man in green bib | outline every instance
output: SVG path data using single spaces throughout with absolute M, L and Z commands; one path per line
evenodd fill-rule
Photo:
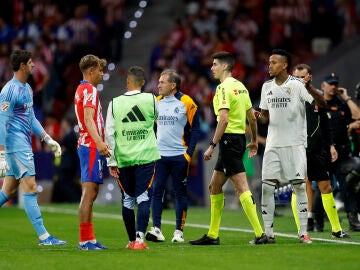
M 155 161 L 161 158 L 158 152 L 154 130 L 154 122 L 156 118 L 156 99 L 154 95 L 149 93 L 142 93 L 141 90 L 145 82 L 145 73 L 143 68 L 137 66 L 129 67 L 127 75 L 127 92 L 113 99 L 109 104 L 107 115 L 105 131 L 106 135 L 106 142 L 112 150 L 112 156 L 106 160 L 111 175 L 116 178 L 122 193 L 122 215 L 129 239 L 126 249 L 144 249 L 148 248 L 144 240 L 144 234 L 148 225 L 152 192 L 152 187 L 155 168 Z M 135 225 L 135 215 L 134 208 L 135 204 L 139 205 Z

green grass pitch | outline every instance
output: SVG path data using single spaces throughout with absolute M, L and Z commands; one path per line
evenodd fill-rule
M 16 207 L 1 207 L 0 212 L 0 270 L 14 269 L 18 270 L 47 269 L 60 269 L 64 270 L 77 269 L 124 269 L 128 270 L 167 269 L 259 269 L 263 270 L 276 269 L 348 269 L 360 269 L 360 232 L 351 232 L 352 239 L 341 241 L 331 238 L 329 223 L 325 222 L 325 231 L 321 233 L 309 233 L 314 243 L 310 245 L 298 243 L 295 233 L 296 229 L 289 207 L 278 208 L 283 215 L 275 218 L 276 245 L 249 246 L 248 242 L 253 239 L 254 235 L 242 209 L 234 210 L 224 210 L 220 234 L 221 246 L 192 246 L 187 243 L 188 240 L 197 238 L 206 233 L 209 222 L 209 208 L 189 208 L 186 227 L 184 233 L 185 243 L 170 243 L 174 229 L 174 210 L 165 210 L 163 214 L 163 222 L 162 231 L 167 240 L 162 243 L 148 243 L 150 249 L 136 251 L 124 249 L 128 240 L 121 217 L 121 205 L 114 205 L 94 206 L 94 223 L 97 239 L 110 249 L 103 251 L 77 251 L 78 233 L 77 205 L 66 204 L 54 205 L 41 205 L 43 217 L 46 226 L 50 233 L 59 238 L 68 241 L 68 245 L 60 247 L 42 246 L 37 246 L 37 238 L 33 229 L 23 210 Z M 344 213 L 340 213 L 343 227 L 347 229 L 347 221 Z

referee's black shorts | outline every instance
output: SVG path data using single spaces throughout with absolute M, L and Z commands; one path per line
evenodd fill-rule
M 217 162 L 215 166 L 215 170 L 223 172 L 228 177 L 245 171 L 243 160 L 243 156 L 246 149 L 246 140 L 244 134 L 234 134 L 224 133 L 222 137 L 219 142 L 219 154 Z

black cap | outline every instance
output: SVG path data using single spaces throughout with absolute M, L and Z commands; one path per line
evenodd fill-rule
M 334 73 L 330 73 L 330 74 L 326 76 L 324 80 L 326 80 L 324 81 L 330 84 L 338 84 L 339 82 L 339 77 Z

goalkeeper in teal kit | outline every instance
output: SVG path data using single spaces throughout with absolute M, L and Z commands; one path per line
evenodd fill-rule
M 35 173 L 34 160 L 31 143 L 31 134 L 34 133 L 46 142 L 56 157 L 61 156 L 61 149 L 58 143 L 51 138 L 45 131 L 34 115 L 33 102 L 33 93 L 30 85 L 26 82 L 34 67 L 31 57 L 31 53 L 23 50 L 16 50 L 12 53 L 10 61 L 14 72 L 14 76 L 2 89 L 0 95 L 0 177 L 5 177 L 0 195 L 0 207 L 16 194 L 19 184 L 23 192 L 23 202 L 25 211 L 37 234 L 39 239 L 39 245 L 63 245 L 67 242 L 58 239 L 49 234 L 45 228 L 37 200 L 37 186 L 35 180 Z

